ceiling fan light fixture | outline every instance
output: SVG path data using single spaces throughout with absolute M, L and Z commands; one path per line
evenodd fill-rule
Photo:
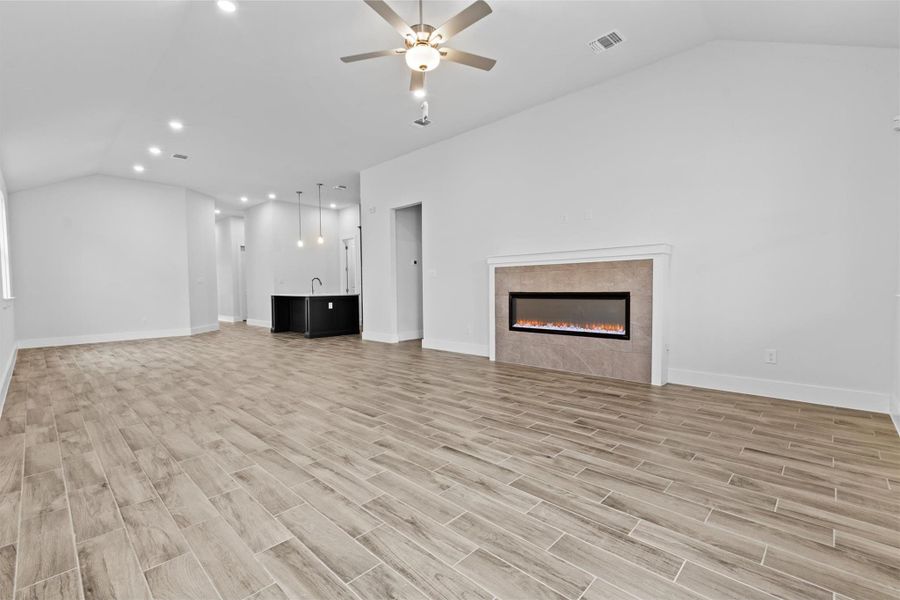
M 420 99 L 425 98 L 427 94 L 425 88 L 418 88 L 413 91 L 413 96 Z
M 441 56 L 438 50 L 426 43 L 419 42 L 405 52 L 405 60 L 410 69 L 424 72 L 431 71 L 439 65 Z

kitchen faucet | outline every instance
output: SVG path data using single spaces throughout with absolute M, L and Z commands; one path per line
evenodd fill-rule
M 313 277 L 311 281 L 311 295 L 315 295 L 315 290 L 314 285 L 316 281 L 318 281 L 321 287 L 323 285 L 322 280 L 317 277 Z

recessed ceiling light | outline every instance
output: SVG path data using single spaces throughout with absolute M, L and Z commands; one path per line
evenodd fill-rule
M 269 199 L 273 200 L 277 197 L 275 193 L 269 193 L 268 196 Z
M 217 3 L 218 8 L 224 12 L 229 13 L 234 13 L 237 9 L 237 5 L 236 1 L 232 0 L 218 0 Z
M 180 131 L 183 130 L 184 126 L 182 122 L 178 120 L 173 120 L 169 121 L 169 126 L 172 130 L 176 131 Z
M 137 164 L 136 163 L 133 167 L 133 171 L 140 173 L 144 172 L 145 169 L 143 165 Z
M 221 214 L 221 210 L 219 209 L 215 209 L 214 212 L 216 214 Z
M 330 208 L 335 209 L 337 205 L 335 204 L 337 203 L 330 203 Z
M 248 201 L 248 197 L 246 196 L 241 196 L 240 198 L 241 202 L 246 203 Z
M 156 146 L 152 146 L 148 148 L 148 150 L 150 154 L 155 156 L 159 156 L 162 152 L 160 148 Z

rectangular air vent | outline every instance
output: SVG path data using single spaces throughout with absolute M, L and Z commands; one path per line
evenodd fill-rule
M 613 31 L 596 39 L 588 43 L 588 45 L 595 54 L 600 54 L 608 50 L 617 45 L 621 44 L 624 40 L 623 36 L 618 31 Z
M 172 157 L 174 159 L 187 160 L 188 158 L 188 156 L 183 154 L 172 154 L 171 158 Z

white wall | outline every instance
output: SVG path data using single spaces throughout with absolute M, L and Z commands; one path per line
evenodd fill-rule
M 323 244 L 318 244 L 319 216 L 317 207 L 303 206 L 303 248 L 297 248 L 298 230 L 298 204 L 272 201 L 248 209 L 245 214 L 248 323 L 268 327 L 271 320 L 271 294 L 309 294 L 312 277 L 319 277 L 323 283 L 321 287 L 316 284 L 316 293 L 341 294 L 340 254 L 342 250 L 338 210 L 322 209 Z
M 218 329 L 217 258 L 215 252 L 215 199 L 191 190 L 185 191 L 190 313 L 191 333 L 199 333 Z
M 396 210 L 395 215 L 395 264 L 398 336 L 399 341 L 423 338 L 422 273 L 422 208 L 420 204 Z
M 898 252 L 898 259 L 896 276 L 895 313 L 894 329 L 893 376 L 893 391 L 891 396 L 890 411 L 896 430 L 900 435 L 900 252 Z M 898 149 L 900 149 L 900 131 L 894 135 L 896 136 Z M 900 186 L 898 186 L 897 195 L 897 201 L 900 205 Z M 898 221 L 897 227 L 898 237 L 900 237 L 900 221 Z
M 391 274 L 390 208 L 423 201 L 425 345 L 486 355 L 488 338 L 486 256 L 659 243 L 672 243 L 671 284 L 670 381 L 887 411 L 892 384 L 892 330 L 898 249 L 898 145 L 890 126 L 898 105 L 898 59 L 896 50 L 717 41 L 369 169 L 361 173 L 366 331 L 373 339 L 396 332 L 396 296 Z M 778 365 L 763 363 L 765 348 L 778 349 Z
M 231 322 L 243 320 L 245 316 L 242 295 L 244 291 L 241 286 L 241 247 L 244 243 L 244 218 L 228 217 L 217 220 L 215 229 L 218 299 L 218 316 L 220 320 Z
M 215 307 L 215 271 L 207 257 L 214 256 L 212 210 L 208 199 L 195 196 L 189 205 L 184 188 L 100 175 L 95 175 L 15 193 L 11 197 L 11 251 L 16 300 L 16 333 L 21 346 L 34 346 L 190 334 L 192 323 L 192 291 L 198 325 L 209 318 L 210 300 Z

